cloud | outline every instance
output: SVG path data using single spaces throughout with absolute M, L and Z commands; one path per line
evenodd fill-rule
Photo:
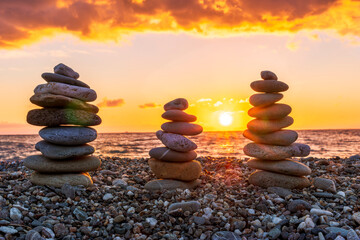
M 96 105 L 99 107 L 119 107 L 123 105 L 124 103 L 125 105 L 125 103 L 124 99 L 119 99 L 109 100 L 105 98 L 102 101 Z
M 159 32 L 187 32 L 206 36 L 249 33 L 297 32 L 303 30 L 333 30 L 342 35 L 360 36 L 360 27 L 358 23 L 360 18 L 360 1 L 352 0 L 256 0 L 120 0 L 103 0 L 99 1 L 85 0 L 13 0 L 9 1 L 0 1 L 0 47 L 4 48 L 19 47 L 39 40 L 46 36 L 51 36 L 61 33 L 69 33 L 85 40 L 107 41 L 109 40 L 118 41 L 126 34 L 152 31 Z
M 139 108 L 144 109 L 152 108 L 156 108 L 161 107 L 161 104 L 151 103 L 146 103 L 142 105 L 139 105 Z

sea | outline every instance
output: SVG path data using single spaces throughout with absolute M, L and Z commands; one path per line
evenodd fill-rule
M 343 158 L 355 155 L 360 154 L 360 129 L 344 129 L 340 130 L 301 130 L 297 131 L 299 135 L 297 142 L 307 144 L 312 148 L 310 156 L 320 158 L 326 158 L 339 157 Z M 96 149 L 95 154 L 105 157 L 134 158 L 149 158 L 148 152 L 151 148 L 164 146 L 156 137 L 154 132 L 151 133 L 99 133 L 97 139 L 91 143 Z M 197 152 L 198 156 L 227 157 L 244 158 L 243 148 L 249 141 L 242 136 L 242 132 L 236 131 L 223 131 L 219 132 L 205 132 L 197 136 L 190 137 L 198 146 Z M 42 139 L 37 135 L 0 135 L 0 161 L 20 161 L 30 155 L 39 154 L 34 147 L 37 142 Z

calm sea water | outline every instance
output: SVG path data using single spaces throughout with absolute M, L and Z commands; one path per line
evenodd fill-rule
M 360 154 L 360 129 L 358 130 L 304 130 L 298 131 L 299 135 L 297 142 L 308 144 L 313 149 L 310 156 L 326 158 L 337 156 L 342 157 L 348 157 L 356 154 Z M 161 142 L 156 138 L 155 133 L 112 133 L 110 134 L 99 134 L 98 138 L 90 144 L 96 147 L 96 154 L 104 156 L 113 156 L 127 158 L 144 158 L 148 157 L 148 152 L 151 148 L 163 146 Z M 244 145 L 250 141 L 243 137 L 241 132 L 207 132 L 194 137 L 190 137 L 198 146 L 197 152 L 199 156 L 226 157 L 235 157 L 240 158 L 245 157 L 242 150 Z M 0 135 L 0 161 L 15 161 L 20 160 L 32 154 L 39 153 L 34 149 L 34 145 L 42 139 L 37 135 Z

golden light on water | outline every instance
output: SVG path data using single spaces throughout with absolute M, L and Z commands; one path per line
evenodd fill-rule
M 232 116 L 231 112 L 224 112 L 219 115 L 219 123 L 223 126 L 230 126 L 228 125 L 232 124 L 233 120 L 233 116 Z

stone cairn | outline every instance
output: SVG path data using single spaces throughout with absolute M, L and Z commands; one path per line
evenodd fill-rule
M 299 162 L 289 159 L 292 157 L 304 157 L 310 155 L 310 147 L 304 144 L 294 143 L 298 137 L 297 132 L 290 130 L 283 130 L 283 128 L 289 127 L 293 122 L 293 118 L 288 116 L 292 110 L 290 106 L 282 103 L 275 103 L 283 98 L 283 94 L 279 93 L 285 91 L 289 88 L 287 84 L 278 80 L 277 76 L 272 71 L 262 71 L 261 76 L 262 80 L 252 82 L 250 86 L 255 91 L 260 93 L 252 95 L 249 100 L 250 104 L 255 106 L 248 111 L 249 116 L 256 118 L 247 124 L 248 129 L 244 131 L 243 135 L 255 143 L 248 143 L 244 148 L 244 153 L 249 156 L 254 158 L 247 162 L 248 166 L 257 170 L 249 176 L 249 183 L 265 188 L 270 187 L 281 187 L 290 189 L 307 187 L 311 184 L 305 176 L 311 174 L 311 169 L 307 166 Z
M 41 155 L 35 155 L 27 157 L 24 161 L 25 166 L 35 171 L 31 176 L 31 180 L 34 184 L 60 187 L 64 184 L 89 186 L 93 183 L 90 175 L 86 172 L 95 170 L 100 167 L 101 163 L 99 158 L 91 155 L 95 151 L 94 147 L 86 144 L 95 140 L 97 136 L 97 131 L 87 126 L 99 125 L 102 119 L 96 114 L 99 110 L 97 106 L 86 103 L 96 100 L 97 96 L 96 92 L 83 82 L 78 80 L 79 74 L 64 64 L 59 64 L 53 68 L 55 73 L 43 73 L 42 78 L 49 83 L 38 85 L 33 92 L 35 93 L 29 100 L 34 104 L 44 108 L 29 111 L 27 117 L 27 122 L 33 125 L 46 127 L 40 130 L 39 135 L 44 139 L 36 144 L 35 148 L 43 154 Z
M 194 160 L 198 154 L 194 151 L 197 147 L 197 145 L 186 137 L 183 135 L 189 135 L 193 136 L 201 133 L 203 129 L 200 125 L 189 123 L 197 120 L 196 116 L 187 114 L 183 110 L 188 109 L 188 101 L 183 98 L 178 98 L 164 105 L 165 112 L 162 114 L 162 118 L 172 121 L 164 123 L 161 127 L 163 129 L 156 132 L 157 138 L 166 146 L 151 149 L 149 153 L 150 157 L 151 157 L 148 162 L 151 169 L 158 179 L 148 182 L 145 186 L 145 188 L 151 191 L 162 190 L 166 190 L 179 188 L 184 189 L 190 189 L 194 188 L 200 184 L 199 178 L 202 170 L 201 165 L 198 161 Z

